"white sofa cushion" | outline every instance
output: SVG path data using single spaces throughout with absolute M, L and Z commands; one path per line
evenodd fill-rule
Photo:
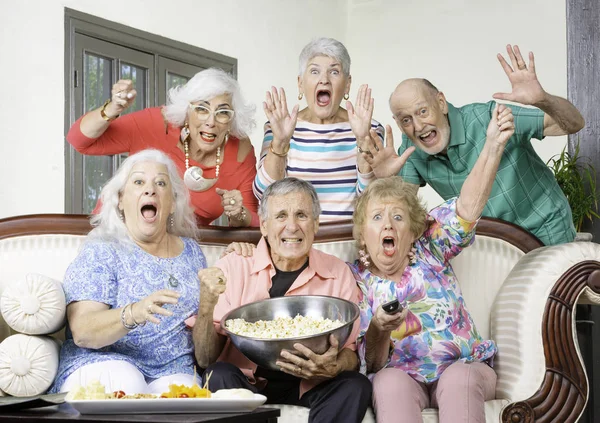
M 63 327 L 65 322 L 66 301 L 61 282 L 43 275 L 42 274 L 26 274 L 25 281 L 15 281 L 3 290 L 0 300 L 0 310 L 5 321 L 15 331 L 31 335 L 41 335 L 50 334 L 57 331 Z
M 32 336 L 20 334 L 15 334 L 5 339 L 0 345 L 0 389 L 11 396 L 32 396 L 42 394 L 49 388 L 55 377 L 58 369 L 60 345 L 58 341 L 50 337 L 42 336 Z

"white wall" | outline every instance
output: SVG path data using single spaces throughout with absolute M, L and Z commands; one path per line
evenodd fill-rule
M 510 92 L 510 84 L 496 57 L 496 53 L 506 53 L 506 43 L 518 44 L 524 53 L 534 51 L 538 79 L 549 93 L 567 97 L 566 48 L 566 21 L 565 0 L 431 0 L 427 2 L 415 2 L 407 0 L 350 0 L 349 4 L 346 41 L 354 60 L 352 72 L 354 89 L 364 82 L 372 87 L 375 98 L 375 119 L 394 128 L 396 144 L 400 143 L 400 132 L 393 120 L 387 103 L 390 94 L 399 82 L 409 77 L 426 77 L 444 93 L 449 101 L 457 107 L 468 103 L 490 101 L 494 92 Z M 566 137 L 553 137 L 540 141 L 533 141 L 536 150 L 545 161 L 566 146 Z M 425 202 L 432 208 L 442 200 L 430 187 L 420 190 Z
M 353 97 L 361 83 L 368 83 L 373 87 L 376 104 L 375 118 L 384 123 L 393 124 L 387 104 L 389 94 L 396 84 L 407 77 L 422 76 L 431 79 L 455 105 L 491 99 L 492 92 L 509 89 L 509 84 L 494 56 L 508 43 L 518 43 L 524 48 L 535 52 L 539 78 L 549 92 L 566 97 L 565 0 L 506 0 L 502 2 L 487 0 L 432 0 L 427 3 L 401 0 L 221 0 L 217 2 L 194 0 L 130 0 L 126 2 L 114 0 L 0 0 L 0 112 L 0 217 L 34 213 L 60 213 L 64 211 L 64 6 L 153 33 L 238 58 L 238 76 L 246 95 L 257 103 L 257 128 L 252 137 L 256 150 L 260 149 L 264 116 L 261 104 L 265 92 L 271 85 L 282 86 L 289 92 L 288 98 L 294 99 L 296 94 L 297 56 L 307 41 L 316 36 L 331 36 L 345 43 L 352 57 Z M 545 159 L 560 151 L 567 141 L 563 138 L 536 144 L 539 154 Z M 430 206 L 436 205 L 439 197 L 425 189 L 424 198 Z
M 255 99 L 257 106 L 257 128 L 252 137 L 258 151 L 262 140 L 262 126 L 265 120 L 262 103 L 266 91 L 272 85 L 282 86 L 290 91 L 292 99 L 296 97 L 297 57 L 302 47 L 312 38 L 318 35 L 343 39 L 345 31 L 346 0 L 319 1 L 239 0 L 202 1 L 198 0 L 101 0 L 0 0 L 0 81 L 0 163 L 0 218 L 15 215 L 37 213 L 63 213 L 64 207 L 64 6 L 166 37 L 234 57 L 238 59 L 238 78 L 248 98 Z

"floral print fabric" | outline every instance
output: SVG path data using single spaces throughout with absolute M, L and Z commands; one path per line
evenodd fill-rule
M 459 284 L 449 261 L 474 241 L 476 222 L 467 222 L 456 214 L 456 198 L 447 201 L 429 213 L 427 229 L 415 243 L 417 262 L 407 267 L 398 283 L 375 276 L 358 261 L 350 266 L 362 292 L 361 307 L 361 330 L 358 341 L 358 348 L 362 372 L 366 374 L 365 354 L 367 341 L 365 335 L 372 317 L 379 305 L 397 298 L 409 311 L 405 322 L 391 334 L 392 346 L 386 367 L 393 367 L 402 369 L 417 381 L 427 383 L 436 381 L 447 367 L 457 361 L 486 361 L 491 359 L 497 351 L 495 342 L 481 338 L 466 307 Z

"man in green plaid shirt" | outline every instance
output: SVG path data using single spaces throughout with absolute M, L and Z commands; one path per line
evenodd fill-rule
M 533 149 L 531 139 L 575 133 L 584 126 L 584 119 L 576 108 L 565 99 L 548 94 L 543 89 L 536 76 L 533 53 L 529 52 L 529 67 L 525 63 L 517 46 L 507 48 L 512 68 L 499 53 L 498 58 L 512 85 L 512 93 L 494 93 L 494 99 L 511 101 L 538 107 L 534 109 L 510 105 L 514 118 L 515 132 L 507 144 L 483 215 L 497 218 L 515 223 L 531 232 L 547 245 L 569 242 L 574 239 L 575 233 L 570 207 L 553 174 Z M 383 177 L 398 173 L 417 188 L 428 183 L 444 200 L 458 195 L 464 182 L 484 147 L 487 128 L 496 103 L 471 104 L 458 108 L 447 102 L 443 93 L 439 92 L 429 81 L 422 79 L 408 79 L 399 84 L 390 98 L 390 106 L 395 119 L 403 134 L 403 144 L 395 155 L 391 130 L 388 125 L 386 147 L 374 140 L 374 146 L 363 152 L 363 156 L 370 162 L 377 177 Z

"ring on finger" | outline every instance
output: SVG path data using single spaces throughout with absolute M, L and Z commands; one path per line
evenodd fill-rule
M 147 310 L 149 314 L 155 314 L 152 311 L 152 306 L 155 304 L 153 303 L 152 303 L 148 305 Z

